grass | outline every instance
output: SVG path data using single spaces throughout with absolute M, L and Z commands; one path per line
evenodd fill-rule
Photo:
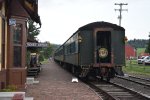
M 43 59 L 45 60 L 40 63 L 44 64 L 48 63 L 49 60 L 47 59 Z
M 142 75 L 150 77 L 150 65 L 146 65 L 146 66 L 142 64 L 137 64 L 137 60 L 129 60 L 127 61 L 126 62 L 126 66 L 123 67 L 123 70 L 125 73 L 134 74 Z M 145 48 L 137 48 L 137 55 L 141 55 L 139 54 L 145 51 Z
M 146 65 L 146 66 L 141 64 L 137 64 L 137 61 L 135 60 L 130 60 L 132 61 L 127 61 L 126 64 L 127 65 L 123 67 L 123 71 L 130 74 L 136 74 L 141 75 L 150 76 L 150 65 Z

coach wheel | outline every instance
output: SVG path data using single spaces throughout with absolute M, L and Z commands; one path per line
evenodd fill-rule
M 110 77 L 106 77 L 106 81 L 109 82 L 110 81 Z
M 66 69 L 67 64 L 64 63 L 62 67 L 65 69 Z
M 102 77 L 101 75 L 100 80 L 103 81 L 103 76 Z
M 113 73 L 112 74 L 112 69 L 108 69 L 106 78 L 107 82 L 109 82 L 111 77 L 112 77 Z
M 71 71 L 74 75 L 75 71 L 75 67 L 73 65 Z

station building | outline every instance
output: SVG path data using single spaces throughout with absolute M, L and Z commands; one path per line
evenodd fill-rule
M 5 88 L 10 85 L 13 86 L 14 86 L 18 89 L 23 89 L 25 88 L 26 78 L 26 51 L 27 33 L 27 21 L 29 18 L 31 19 L 40 25 L 41 25 L 40 18 L 38 14 L 38 1 L 36 0 L 0 0 L 0 90 Z

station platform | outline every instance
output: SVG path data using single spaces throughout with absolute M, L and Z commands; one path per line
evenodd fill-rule
M 42 70 L 37 78 L 34 79 L 37 81 L 39 81 L 39 83 L 35 84 L 31 84 L 27 86 L 26 95 L 26 96 L 33 97 L 34 97 L 34 100 L 102 100 L 92 89 L 85 84 L 80 81 L 76 83 L 73 83 L 72 80 L 73 76 L 68 72 L 62 68 L 53 61 L 49 61 L 47 64 L 43 64 L 42 66 Z

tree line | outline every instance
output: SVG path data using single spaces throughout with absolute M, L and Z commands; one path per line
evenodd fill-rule
M 132 40 L 128 40 L 128 42 L 127 43 L 136 48 L 146 48 L 148 45 L 149 40 L 143 39 L 134 39 Z
M 150 39 L 135 39 L 133 40 L 129 40 L 127 43 L 136 48 L 146 48 L 145 51 L 145 53 L 150 53 Z

